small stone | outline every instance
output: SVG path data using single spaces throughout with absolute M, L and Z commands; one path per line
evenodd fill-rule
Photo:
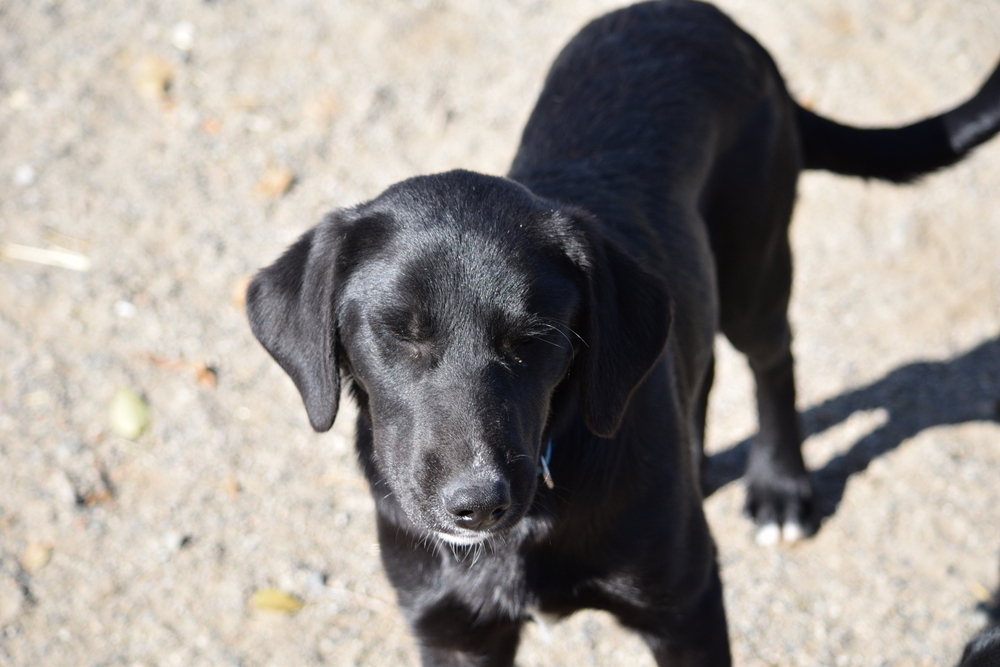
M 118 300 L 114 305 L 114 311 L 117 316 L 124 319 L 131 319 L 136 315 L 137 309 L 135 305 L 130 302 L 122 300 Z
M 134 70 L 134 84 L 137 91 L 140 95 L 148 99 L 161 100 L 165 99 L 173 80 L 173 70 L 169 62 L 156 56 L 146 56 L 137 63 Z
M 36 571 L 47 565 L 51 558 L 53 547 L 52 542 L 47 540 L 33 542 L 28 544 L 23 553 L 21 559 L 21 563 L 25 570 L 31 572 Z
M 14 169 L 12 179 L 14 185 L 21 187 L 26 187 L 32 185 L 36 179 L 36 172 L 34 168 L 27 164 L 21 164 Z
M 192 23 L 185 21 L 181 21 L 174 26 L 171 32 L 171 43 L 178 49 L 185 52 L 190 51 L 193 44 L 195 33 L 195 28 Z
M 168 552 L 172 554 L 178 552 L 182 549 L 190 545 L 192 541 L 192 536 L 175 531 L 169 531 L 164 537 L 164 545 Z
M 8 98 L 8 104 L 11 109 L 18 110 L 22 110 L 28 108 L 32 102 L 31 94 L 27 90 L 21 89 L 15 89 Z
M 112 430 L 121 437 L 128 439 L 135 439 L 143 432 L 150 422 L 150 413 L 148 405 L 138 394 L 128 387 L 122 387 L 117 390 L 112 399 L 109 412 L 109 419 Z

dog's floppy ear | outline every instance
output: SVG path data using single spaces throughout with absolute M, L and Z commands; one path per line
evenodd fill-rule
M 307 232 L 272 265 L 261 270 L 252 280 L 247 290 L 246 307 L 252 331 L 265 348 L 293 380 L 303 399 L 311 425 L 318 432 L 326 431 L 332 426 L 338 409 L 340 383 L 337 355 L 336 325 L 334 311 L 334 286 L 335 254 L 330 243 L 324 241 L 324 227 L 332 222 L 328 219 Z
M 643 267 L 616 244 L 590 228 L 587 232 L 590 248 L 590 266 L 586 271 L 588 279 L 584 340 L 586 344 L 578 355 L 582 378 L 580 393 L 581 408 L 587 427 L 598 436 L 610 437 L 617 431 L 632 393 L 653 367 L 664 350 L 671 326 L 671 300 L 663 281 Z

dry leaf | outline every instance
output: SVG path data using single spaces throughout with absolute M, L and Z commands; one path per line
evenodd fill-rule
M 109 419 L 112 430 L 122 438 L 133 439 L 139 436 L 149 424 L 150 418 L 149 408 L 144 399 L 128 387 L 120 387 L 115 393 L 111 401 L 109 412 Z
M 201 128 L 204 134 L 211 136 L 219 134 L 222 128 L 222 120 L 215 116 L 207 116 L 202 122 Z
M 196 381 L 201 385 L 214 388 L 217 383 L 217 373 L 215 369 L 203 363 L 195 365 L 195 373 Z
M 22 554 L 21 563 L 25 570 L 29 571 L 35 571 L 40 569 L 46 565 L 50 561 L 53 549 L 53 542 L 46 540 L 29 543 Z
M 108 488 L 101 488 L 88 493 L 82 498 L 85 505 L 91 505 L 111 500 L 114 496 Z
M 260 103 L 259 99 L 257 96 L 250 94 L 239 94 L 230 98 L 230 103 L 232 107 L 238 110 L 251 110 L 257 108 Z
M 170 370 L 185 370 L 189 369 L 194 372 L 195 379 L 199 384 L 210 387 L 215 387 L 217 383 L 217 369 L 204 362 L 192 362 L 182 359 L 165 357 L 152 353 L 147 353 L 139 356 L 141 356 L 158 367 Z
M 266 170 L 258 182 L 255 188 L 255 193 L 258 197 L 265 198 L 275 199 L 279 198 L 289 191 L 294 181 L 294 173 L 289 167 L 279 167 Z
M 187 366 L 187 362 L 181 359 L 171 358 L 161 356 L 154 353 L 148 353 L 144 355 L 148 361 L 158 367 L 173 370 L 184 368 Z
M 231 294 L 232 302 L 235 307 L 242 308 L 245 306 L 246 294 L 247 289 L 251 280 L 251 276 L 247 275 L 239 278 L 234 285 Z
M 317 95 L 313 97 L 304 104 L 302 110 L 302 115 L 306 118 L 321 124 L 329 123 L 338 112 L 340 108 L 340 103 L 337 97 L 334 93 L 328 91 Z
M 145 56 L 135 65 L 133 81 L 137 92 L 145 98 L 155 100 L 165 100 L 173 79 L 173 69 L 169 62 L 157 56 Z
M 993 593 L 985 586 L 977 580 L 973 580 L 970 584 L 973 593 L 978 600 L 983 603 L 990 603 L 993 599 Z
M 221 489 L 231 498 L 236 498 L 240 495 L 242 488 L 235 474 L 230 474 L 223 479 L 220 485 Z
M 302 600 L 291 594 L 276 588 L 263 588 L 254 592 L 251 598 L 251 604 L 256 608 L 261 610 L 286 612 L 289 613 L 297 611 L 303 607 L 305 603 Z

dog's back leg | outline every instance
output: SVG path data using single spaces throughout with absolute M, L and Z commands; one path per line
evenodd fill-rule
M 801 431 L 795 404 L 794 360 L 791 349 L 792 338 L 787 313 L 791 284 L 791 256 L 786 233 L 774 242 L 768 258 L 760 260 L 756 298 L 728 298 L 723 293 L 721 328 L 735 347 L 747 356 L 755 381 L 758 416 L 758 432 L 752 443 L 746 472 L 747 495 L 745 509 L 759 526 L 758 540 L 767 544 L 783 537 L 790 542 L 814 530 L 814 506 L 812 490 L 801 454 Z M 720 280 L 720 289 L 727 289 Z
M 795 405 L 795 385 L 790 328 L 787 317 L 792 277 L 792 262 L 788 233 L 800 163 L 792 107 L 786 100 L 764 100 L 744 127 L 743 135 L 718 162 L 711 179 L 704 215 L 709 228 L 717 267 L 720 307 L 720 328 L 734 346 L 748 357 L 756 385 L 759 429 L 751 447 L 746 475 L 747 489 L 746 510 L 760 526 L 759 541 L 793 540 L 814 530 L 814 507 L 812 491 L 801 453 L 801 432 Z
M 795 382 L 790 330 L 785 313 L 773 313 L 763 319 L 760 336 L 749 341 L 727 333 L 736 346 L 746 352 L 755 380 L 758 411 L 758 432 L 751 446 L 746 474 L 747 492 L 745 510 L 758 524 L 758 542 L 771 543 L 781 540 L 793 541 L 812 532 L 815 526 L 813 493 L 801 454 L 801 433 L 795 403 Z

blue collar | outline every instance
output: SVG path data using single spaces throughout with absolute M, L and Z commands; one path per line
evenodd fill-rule
M 551 459 L 553 442 L 552 439 L 549 439 L 544 456 L 540 456 L 538 469 L 546 486 L 550 489 L 554 489 L 554 482 L 549 468 L 549 464 Z

